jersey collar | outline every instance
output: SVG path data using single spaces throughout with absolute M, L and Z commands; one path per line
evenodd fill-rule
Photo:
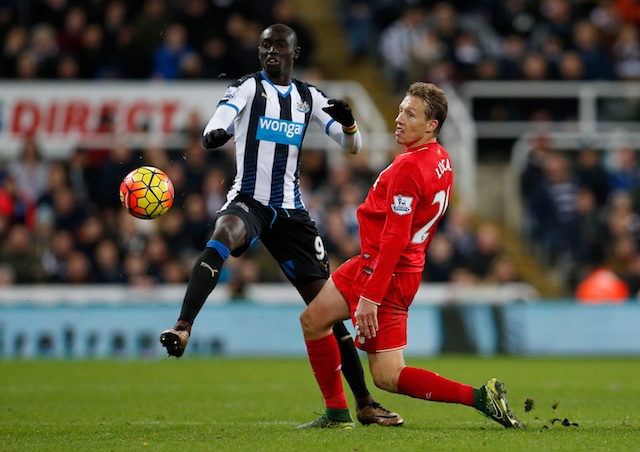
M 404 153 L 410 153 L 417 152 L 425 150 L 428 150 L 430 146 L 437 145 L 438 143 L 437 141 L 433 141 L 421 145 L 409 148 L 405 148 L 403 152 Z
M 290 82 L 288 90 L 284 93 L 280 92 L 280 91 L 273 82 L 269 79 L 264 71 L 260 71 L 260 73 L 263 79 L 272 86 L 273 86 L 275 90 L 280 96 L 285 98 L 288 97 L 292 90 L 293 84 L 294 83 Z

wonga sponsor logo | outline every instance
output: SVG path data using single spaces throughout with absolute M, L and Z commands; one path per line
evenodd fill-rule
M 258 128 L 255 139 L 269 141 L 281 144 L 290 145 L 301 146 L 304 132 L 306 125 L 302 123 L 279 119 L 272 119 L 261 116 L 259 119 Z

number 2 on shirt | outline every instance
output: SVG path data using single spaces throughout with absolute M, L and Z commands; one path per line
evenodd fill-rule
M 435 216 L 431 220 L 415 233 L 412 238 L 411 242 L 415 244 L 420 244 L 427 240 L 431 232 L 430 230 L 438 220 L 442 217 L 448 206 L 449 203 L 450 187 L 447 191 L 441 190 L 436 193 L 431 205 L 438 204 L 438 210 Z

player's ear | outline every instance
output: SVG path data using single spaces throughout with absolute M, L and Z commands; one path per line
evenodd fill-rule
M 427 126 L 427 130 L 426 128 L 427 133 L 432 133 L 437 128 L 439 123 L 438 122 L 436 119 L 431 119 L 430 121 L 429 119 Z
M 301 49 L 300 46 L 296 46 L 294 50 L 294 53 L 293 57 L 294 59 L 298 59 L 301 53 Z

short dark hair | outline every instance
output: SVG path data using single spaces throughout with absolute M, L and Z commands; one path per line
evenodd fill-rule
M 411 96 L 419 98 L 425 106 L 425 114 L 427 120 L 434 119 L 438 121 L 438 125 L 434 132 L 437 135 L 446 119 L 448 111 L 448 103 L 446 95 L 442 89 L 431 83 L 421 82 L 413 82 L 406 92 L 406 96 Z
M 293 43 L 294 47 L 298 46 L 298 40 L 297 33 L 290 26 L 280 23 L 269 25 L 263 32 L 269 29 L 273 31 L 279 31 L 291 36 Z

